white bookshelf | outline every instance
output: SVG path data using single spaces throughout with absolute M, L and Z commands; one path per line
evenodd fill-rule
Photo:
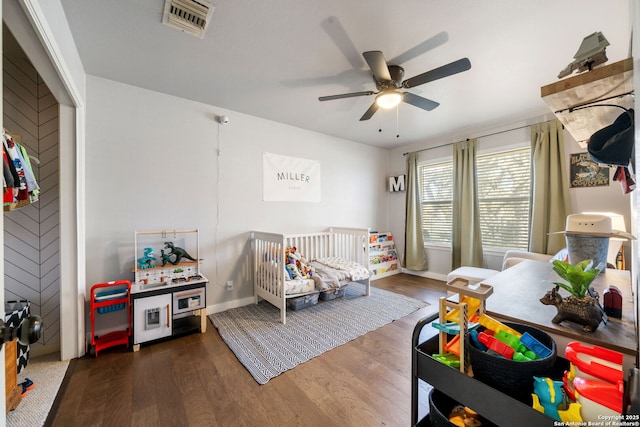
M 380 278 L 389 276 L 400 272 L 397 253 L 392 233 L 388 232 L 370 232 L 369 243 L 369 268 L 372 274 L 371 280 L 375 280 Z

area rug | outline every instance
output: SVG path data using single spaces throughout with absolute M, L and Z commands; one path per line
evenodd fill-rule
M 209 315 L 211 321 L 231 350 L 259 384 L 263 384 L 282 373 L 325 352 L 407 315 L 430 304 L 413 298 L 372 287 L 370 296 L 366 298 L 364 285 L 355 282 L 349 284 L 343 298 L 327 301 L 321 301 L 316 305 L 296 311 L 288 310 L 286 325 L 281 324 L 279 310 L 266 301 Z
M 24 371 L 18 375 L 18 384 L 28 378 L 34 382 L 35 387 L 24 396 L 17 408 L 6 415 L 6 427 L 40 426 L 44 425 L 69 365 L 69 361 L 60 361 L 60 356 L 58 352 L 45 355 L 30 359 L 28 364 Z

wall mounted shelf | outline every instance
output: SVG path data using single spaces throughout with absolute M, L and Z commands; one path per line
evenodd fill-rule
M 593 133 L 611 124 L 622 112 L 621 108 L 611 107 L 600 107 L 577 109 L 581 106 L 599 104 L 611 104 L 629 108 L 633 107 L 633 70 L 633 57 L 594 69 L 559 81 L 542 87 L 541 96 L 559 120 L 582 147 L 586 148 L 588 140 Z

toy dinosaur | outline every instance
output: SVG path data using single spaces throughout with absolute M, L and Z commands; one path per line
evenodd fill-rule
M 144 253 L 143 257 L 137 259 L 138 263 L 140 269 L 145 269 L 154 268 L 155 266 L 155 261 L 156 259 L 154 255 L 154 251 L 153 248 L 144 248 Z
M 168 263 L 171 263 L 170 257 L 168 253 L 167 255 L 163 249 L 160 251 L 161 253 L 162 266 L 164 266 Z
M 170 256 L 174 255 L 175 259 L 173 261 L 169 261 L 174 265 L 177 265 L 183 257 L 193 261 L 197 261 L 197 259 L 188 254 L 187 251 L 182 248 L 176 247 L 174 246 L 173 242 L 165 242 L 165 249 L 170 249 Z

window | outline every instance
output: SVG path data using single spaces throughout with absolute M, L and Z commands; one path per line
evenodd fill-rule
M 530 219 L 529 201 L 530 185 L 530 148 L 519 149 L 477 156 L 478 196 L 483 245 L 485 247 L 527 249 Z M 423 236 L 425 243 L 451 243 L 452 229 L 452 161 L 431 164 L 423 164 L 419 166 L 419 174 L 421 193 Z
M 483 247 L 513 248 L 526 250 L 528 246 L 530 215 L 529 205 L 531 173 L 530 156 L 530 148 L 519 149 L 480 156 L 477 157 L 478 196 Z
M 452 229 L 452 202 L 453 196 L 452 173 L 452 161 L 447 161 L 442 163 L 423 165 L 419 165 L 420 197 L 422 208 L 422 222 L 423 238 L 425 242 L 430 242 L 451 243 Z

